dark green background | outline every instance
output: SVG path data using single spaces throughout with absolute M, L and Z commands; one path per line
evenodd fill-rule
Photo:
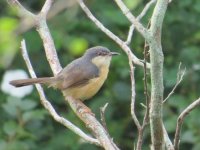
M 61 12 L 48 21 L 49 28 L 52 34 L 61 64 L 64 66 L 74 59 L 82 55 L 87 48 L 98 45 L 103 45 L 114 51 L 121 52 L 120 56 L 113 59 L 108 79 L 99 93 L 94 98 L 85 102 L 99 118 L 99 108 L 107 102 L 109 103 L 106 113 L 107 124 L 110 134 L 121 149 L 128 150 L 132 150 L 136 142 L 137 132 L 136 128 L 130 114 L 130 94 L 131 96 L 129 67 L 127 57 L 120 47 L 97 28 L 85 15 L 78 5 L 76 5 Z M 182 62 L 182 67 L 187 69 L 184 79 L 175 92 L 165 104 L 163 108 L 163 119 L 171 139 L 173 139 L 176 125 L 176 120 L 181 111 L 194 100 L 198 98 L 200 94 L 200 25 L 199 17 L 200 13 L 200 0 L 182 0 L 178 1 L 174 0 L 169 5 L 164 22 L 163 27 L 162 42 L 165 59 L 164 66 L 164 82 L 165 90 L 164 94 L 165 98 L 176 82 L 177 69 L 180 62 Z M 96 150 L 100 148 L 84 142 L 74 133 L 53 120 L 52 118 L 40 104 L 39 97 L 35 89 L 33 93 L 21 99 L 18 99 L 0 91 L 0 150 L 7 150 Z M 18 35 L 14 32 L 20 22 L 15 10 L 10 8 L 5 1 L 0 1 L 0 77 L 8 70 L 15 69 L 22 69 L 28 71 L 19 51 L 20 43 L 22 37 L 26 39 L 28 50 L 34 67 L 38 76 L 51 76 L 52 73 L 45 56 L 41 40 L 34 28 Z M 113 1 L 98 0 L 88 0 L 87 4 L 95 16 L 109 29 L 123 39 L 126 39 L 127 34 L 130 24 Z M 200 122 L 199 115 L 200 111 L 198 107 L 187 117 L 182 129 L 180 150 L 200 150 Z M 89 133 L 82 122 L 77 118 L 69 107 L 63 100 L 61 93 L 52 89 L 45 88 L 46 95 L 53 105 L 59 114 L 67 118 L 86 132 Z M 141 122 L 144 114 L 144 109 L 139 103 L 145 103 L 143 80 L 143 71 L 141 67 L 136 66 L 135 74 L 136 82 L 136 113 Z M 143 59 L 143 54 L 144 39 L 135 31 L 130 46 L 136 56 Z M 134 14 L 138 15 L 144 6 L 149 1 L 131 0 L 126 0 L 127 4 Z M 40 9 L 44 1 L 29 0 L 23 2 L 25 6 L 35 12 Z M 145 131 L 143 149 L 149 149 L 150 141 L 149 126 Z M 150 9 L 147 14 L 141 21 L 146 26 L 153 9 Z M 24 114 L 28 114 L 29 118 L 24 120 Z M 12 109 L 17 108 L 17 115 Z M 148 80 L 149 88 L 150 90 L 150 80 Z

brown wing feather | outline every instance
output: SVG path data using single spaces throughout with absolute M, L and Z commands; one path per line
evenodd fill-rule
M 58 74 L 57 78 L 59 81 L 59 78 L 61 79 L 60 82 L 61 81 L 58 86 L 59 89 L 64 90 L 68 88 L 77 87 L 83 86 L 88 83 L 90 79 L 97 77 L 98 77 L 99 73 L 99 71 L 97 67 L 92 63 L 88 61 L 84 61 L 86 60 L 80 58 L 76 60 L 71 63 L 66 67 Z

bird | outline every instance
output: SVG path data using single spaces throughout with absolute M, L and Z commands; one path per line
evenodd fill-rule
M 56 75 L 53 77 L 46 77 L 34 78 L 24 79 L 14 80 L 10 81 L 10 84 L 16 87 L 20 87 L 29 85 L 38 84 L 45 84 L 49 86 L 47 87 L 52 87 L 60 90 L 63 92 L 64 96 L 69 96 L 83 101 L 92 97 L 98 92 L 107 78 L 109 71 L 110 64 L 112 57 L 112 56 L 119 55 L 119 53 L 115 52 L 111 52 L 108 48 L 101 46 L 96 46 L 86 50 L 84 54 L 81 57 L 74 60 L 70 63 L 64 68 Z

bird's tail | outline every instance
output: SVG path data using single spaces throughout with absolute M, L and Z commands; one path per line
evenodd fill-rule
M 34 84 L 38 83 L 43 84 L 47 83 L 48 84 L 49 84 L 56 78 L 52 77 L 44 77 L 40 78 L 35 78 L 25 79 L 13 80 L 9 82 L 10 84 L 16 87 L 20 87 Z

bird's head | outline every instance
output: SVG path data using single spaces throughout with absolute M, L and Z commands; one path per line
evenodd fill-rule
M 95 46 L 97 47 L 93 47 L 87 50 L 84 55 L 86 57 L 93 63 L 98 67 L 101 67 L 106 65 L 107 66 L 111 65 L 110 64 L 110 63 L 112 56 L 119 55 L 119 53 L 115 52 L 111 52 L 108 48 L 100 46 Z

